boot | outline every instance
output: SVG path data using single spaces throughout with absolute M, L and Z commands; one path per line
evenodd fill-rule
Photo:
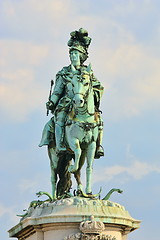
M 104 150 L 102 146 L 101 145 L 97 147 L 95 155 L 95 159 L 99 159 L 100 157 L 104 156 Z
M 99 159 L 100 157 L 104 156 L 104 150 L 101 144 L 102 144 L 103 130 L 104 129 L 100 128 L 99 131 L 97 142 L 96 144 L 97 146 L 95 154 L 95 159 Z
M 66 151 L 66 148 L 63 142 L 64 128 L 64 127 L 57 124 L 55 124 L 55 131 L 56 145 L 57 151 L 58 153 L 62 153 Z

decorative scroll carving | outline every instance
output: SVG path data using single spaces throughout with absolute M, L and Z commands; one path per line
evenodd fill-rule
M 103 240 L 117 240 L 115 236 L 107 235 L 102 235 L 100 239 Z
M 87 221 L 81 222 L 80 226 L 80 230 L 85 234 L 100 234 L 105 228 L 104 224 L 102 223 L 104 222 L 99 221 L 95 221 L 94 218 L 94 216 L 91 216 L 91 220 L 89 221 Z
M 75 234 L 71 234 L 64 238 L 64 240 L 81 240 L 82 238 L 81 239 L 82 235 L 81 233 L 77 233 Z
M 109 235 L 103 235 L 105 234 L 101 235 L 89 234 L 89 233 L 87 234 L 77 233 L 75 234 L 71 234 L 64 238 L 64 240 L 117 240 L 116 237 Z
M 64 238 L 64 240 L 116 240 L 116 237 L 114 236 L 103 234 L 101 233 L 104 231 L 105 227 L 103 223 L 103 222 L 94 220 L 94 216 L 91 216 L 91 220 L 89 221 L 84 221 L 80 223 L 80 227 L 81 233 L 71 234 Z

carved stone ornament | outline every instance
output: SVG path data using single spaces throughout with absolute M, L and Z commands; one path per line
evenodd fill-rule
M 104 223 L 100 221 L 96 221 L 94 220 L 94 216 L 91 216 L 91 220 L 89 221 L 87 221 L 81 222 L 80 226 L 80 230 L 85 234 L 100 234 L 105 228 Z
M 64 240 L 81 240 L 82 238 L 81 239 L 82 235 L 81 233 L 77 233 L 75 234 L 69 234 L 66 238 L 65 236 Z
M 84 221 L 80 223 L 80 227 L 81 233 L 71 234 L 64 238 L 64 240 L 115 240 L 117 239 L 113 236 L 104 234 L 101 233 L 104 231 L 105 227 L 103 223 L 103 222 L 94 220 L 94 216 L 91 216 L 91 220 L 89 221 Z

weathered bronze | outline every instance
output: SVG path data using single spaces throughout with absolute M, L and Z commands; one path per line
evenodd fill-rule
M 83 64 L 88 57 L 88 50 L 91 40 L 86 30 L 80 28 L 79 31 L 72 32 L 68 45 L 71 64 L 57 73 L 55 83 L 51 79 L 48 101 L 46 104 L 48 117 L 50 110 L 53 116 L 46 124 L 44 128 L 39 146 L 47 145 L 48 155 L 50 160 L 51 174 L 52 194 L 45 191 L 38 191 L 37 197 L 46 196 L 46 200 L 35 200 L 30 203 L 28 208 L 24 213 L 16 216 L 21 217 L 20 223 L 9 230 L 10 236 L 20 239 L 44 239 L 85 240 L 119 240 L 126 239 L 127 234 L 139 227 L 140 221 L 133 219 L 121 204 L 108 201 L 114 192 L 123 193 L 121 189 L 114 188 L 109 191 L 102 200 L 100 199 L 101 187 L 98 194 L 92 194 L 92 171 L 94 159 L 99 158 L 104 155 L 102 144 L 103 122 L 101 118 L 100 103 L 103 92 L 103 87 L 94 75 L 90 64 L 87 66 Z M 84 191 L 80 176 L 85 160 L 86 162 L 86 186 Z M 77 187 L 71 195 L 70 190 L 72 186 L 71 175 L 73 174 L 77 183 Z M 78 223 L 80 224 L 78 230 Z
M 73 173 L 77 182 L 77 194 L 81 194 L 84 196 L 92 196 L 91 180 L 92 176 L 92 169 L 94 158 L 99 158 L 104 155 L 102 144 L 103 124 L 101 117 L 101 112 L 99 108 L 101 99 L 103 92 L 103 87 L 94 75 L 90 65 L 88 66 L 84 65 L 85 60 L 88 58 L 88 48 L 92 39 L 88 36 L 88 32 L 82 28 L 77 31 L 71 32 L 69 41 L 68 42 L 71 65 L 64 67 L 57 74 L 53 92 L 51 93 L 53 82 L 51 80 L 51 88 L 48 102 L 46 103 L 47 111 L 47 116 L 49 111 L 54 115 L 49 122 L 45 125 L 39 146 L 48 145 L 48 154 L 50 159 L 51 171 L 52 193 L 53 200 L 69 192 L 72 184 L 71 179 L 71 173 Z M 86 158 L 87 163 L 86 174 L 86 189 L 84 193 L 80 177 L 80 172 Z M 57 185 L 57 174 L 59 177 L 59 181 Z M 71 164 L 73 158 L 75 164 Z

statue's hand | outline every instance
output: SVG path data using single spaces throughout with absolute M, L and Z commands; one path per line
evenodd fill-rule
M 52 101 L 48 101 L 46 104 L 47 111 L 48 110 L 49 110 L 53 111 L 55 108 L 55 106 L 53 102 Z

